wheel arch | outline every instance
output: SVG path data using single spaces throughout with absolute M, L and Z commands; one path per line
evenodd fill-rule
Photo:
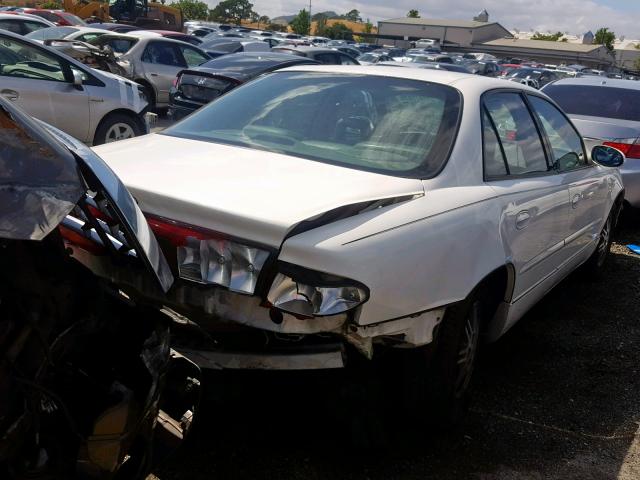
M 133 111 L 125 108 L 121 108 L 110 111 L 103 116 L 97 124 L 93 136 L 93 143 L 95 144 L 96 140 L 96 136 L 101 127 L 106 120 L 110 117 L 114 115 L 119 114 L 124 115 L 132 119 L 139 127 L 141 132 L 145 132 L 145 125 L 144 121 L 140 115 Z
M 151 99 L 147 99 L 149 106 L 146 108 L 148 108 L 152 105 L 156 104 L 158 94 L 155 88 L 152 83 L 147 80 L 143 78 L 137 78 L 133 81 L 135 82 L 150 90 L 153 94 L 153 98 Z
M 515 267 L 510 263 L 506 263 L 486 275 L 476 286 L 473 291 L 472 295 L 480 295 L 483 301 L 482 329 L 484 333 L 495 331 L 495 326 L 503 323 L 504 319 L 501 309 L 501 305 L 510 303 L 513 295 L 516 274 L 515 273 Z

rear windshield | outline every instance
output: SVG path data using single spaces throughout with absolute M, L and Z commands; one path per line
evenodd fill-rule
M 241 52 L 236 54 L 226 55 L 207 62 L 200 66 L 203 67 L 230 72 L 236 72 L 248 76 L 253 76 L 272 67 L 276 66 L 281 63 L 296 61 L 286 54 L 272 55 L 267 54 L 263 55 L 246 55 Z
M 545 88 L 544 92 L 556 101 L 564 111 L 570 114 L 600 117 L 624 120 L 640 121 L 640 90 L 599 86 L 575 85 L 561 85 L 551 84 Z
M 363 75 L 340 75 L 316 72 L 277 72 L 235 89 L 162 133 L 167 135 L 216 143 L 235 145 L 289 155 L 352 168 L 406 177 L 427 178 L 436 175 L 445 163 L 453 143 L 461 110 L 461 99 L 458 91 L 448 86 L 420 81 Z

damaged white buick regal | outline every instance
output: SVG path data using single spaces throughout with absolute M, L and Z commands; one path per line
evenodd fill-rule
M 371 358 L 380 348 L 411 348 L 425 389 L 447 411 L 454 411 L 466 397 L 480 338 L 493 341 L 503 334 L 552 287 L 581 264 L 594 273 L 604 264 L 624 193 L 618 168 L 625 157 L 615 149 L 598 145 L 589 153 L 572 123 L 546 95 L 525 86 L 450 72 L 368 67 L 311 66 L 290 68 L 265 76 L 232 91 L 164 132 L 95 148 L 133 193 L 153 229 L 178 279 L 165 300 L 184 326 L 197 322 L 207 335 L 176 335 L 182 352 L 205 368 L 309 369 L 342 367 L 353 354 Z M 144 291 L 143 280 L 129 279 Z

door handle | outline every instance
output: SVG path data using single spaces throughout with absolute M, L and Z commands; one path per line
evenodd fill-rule
M 525 228 L 528 224 L 530 220 L 531 217 L 528 211 L 524 210 L 524 211 L 519 212 L 516 217 L 516 229 L 521 230 Z
M 150 76 L 156 77 L 159 75 L 156 73 L 150 73 Z
M 577 208 L 582 198 L 582 195 L 580 194 L 575 194 L 571 200 L 572 208 Z
M 9 89 L 4 89 L 0 91 L 0 95 L 11 101 L 16 101 L 19 97 L 19 93 L 16 91 Z

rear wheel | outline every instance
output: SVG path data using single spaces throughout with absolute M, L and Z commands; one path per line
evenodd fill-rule
M 608 257 L 612 241 L 613 234 L 613 230 L 619 207 L 616 203 L 610 212 L 600 233 L 596 249 L 585 264 L 585 269 L 588 274 L 596 278 L 598 277 Z
M 480 340 L 482 304 L 478 297 L 474 295 L 466 300 L 448 309 L 434 342 L 411 353 L 405 366 L 408 407 L 431 426 L 445 428 L 455 427 L 461 423 L 464 418 L 469 402 L 472 378 L 476 363 Z

